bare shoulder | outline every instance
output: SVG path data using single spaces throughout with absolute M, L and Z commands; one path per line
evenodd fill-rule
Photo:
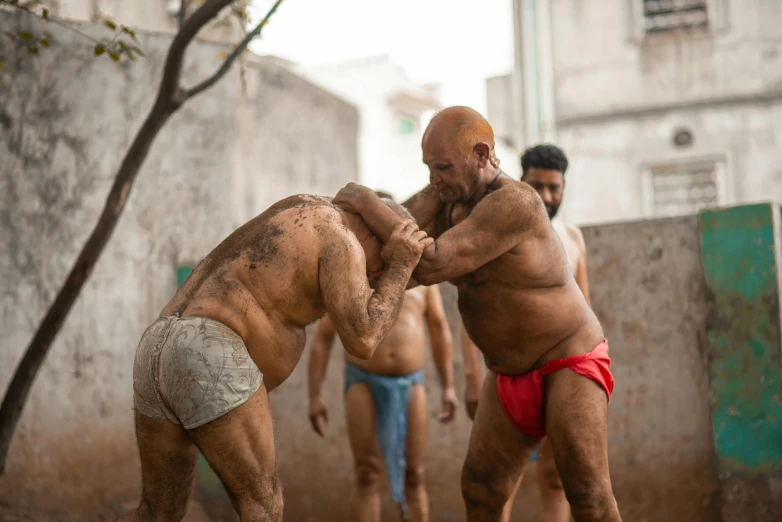
M 498 188 L 485 197 L 476 207 L 476 211 L 483 206 L 484 212 L 480 212 L 485 219 L 490 219 L 498 224 L 517 225 L 528 229 L 531 224 L 546 223 L 548 220 L 543 203 L 536 191 L 530 185 L 511 179 L 504 179 Z
M 578 226 L 569 223 L 565 225 L 565 229 L 567 234 L 581 249 L 585 249 L 585 243 L 582 231 Z

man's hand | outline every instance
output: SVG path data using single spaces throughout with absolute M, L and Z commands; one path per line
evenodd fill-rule
M 455 418 L 458 407 L 458 400 L 455 391 L 453 387 L 450 387 L 443 390 L 442 397 L 442 410 L 437 418 L 440 423 L 447 424 L 452 422 Z
M 426 233 L 418 229 L 417 225 L 408 219 L 396 225 L 388 241 L 381 252 L 381 256 L 387 265 L 399 265 L 407 267 L 414 267 L 419 261 L 424 249 L 434 242 L 433 238 L 428 237 Z
M 319 397 L 317 397 L 310 400 L 310 410 L 309 417 L 313 428 L 316 433 L 322 437 L 325 437 L 325 429 L 328 424 L 328 411 L 325 405 Z
M 471 420 L 474 420 L 475 415 L 478 405 L 478 401 L 480 390 L 479 388 L 471 385 L 467 384 L 465 388 L 465 392 L 464 397 L 466 410 L 468 415 Z
M 332 200 L 333 204 L 338 206 L 348 212 L 355 213 L 359 213 L 357 207 L 362 199 L 370 189 L 361 185 L 354 183 L 349 183 L 341 189 Z

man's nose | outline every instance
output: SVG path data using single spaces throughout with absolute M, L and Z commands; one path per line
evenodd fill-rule
M 540 193 L 541 197 L 544 202 L 544 203 L 549 204 L 553 201 L 551 191 L 547 188 L 543 188 Z
M 430 170 L 430 172 L 429 181 L 431 185 L 438 185 L 441 181 L 441 177 L 434 170 Z

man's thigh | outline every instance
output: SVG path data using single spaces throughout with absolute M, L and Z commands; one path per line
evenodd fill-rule
M 376 429 L 376 411 L 373 397 L 368 385 L 364 382 L 351 385 L 347 392 L 345 398 L 345 405 L 348 434 L 351 448 L 353 454 L 359 481 L 375 478 L 382 469 L 382 457 Z
M 504 502 L 512 493 L 516 484 L 535 449 L 541 444 L 541 440 L 527 435 L 517 428 L 508 418 L 500 401 L 497 389 L 497 375 L 489 370 L 486 374 L 473 424 L 463 476 L 463 489 L 480 483 L 498 501 Z
M 280 486 L 277 480 L 273 428 L 267 393 L 264 385 L 243 404 L 212 421 L 189 431 L 190 435 L 222 481 L 236 509 L 241 513 L 249 510 L 266 512 L 270 520 L 280 519 L 281 513 L 276 512 L 281 508 Z
M 427 444 L 428 430 L 427 415 L 428 410 L 426 389 L 421 385 L 414 385 L 411 389 L 408 411 L 408 428 L 406 446 L 406 461 L 407 469 L 412 472 L 416 471 L 420 472 L 423 468 Z
M 568 369 L 564 369 L 547 376 L 545 381 L 544 412 L 548 436 L 556 465 L 564 487 L 568 495 L 577 494 L 585 488 L 600 487 L 610 489 L 607 447 L 607 396 L 602 387 L 593 381 Z

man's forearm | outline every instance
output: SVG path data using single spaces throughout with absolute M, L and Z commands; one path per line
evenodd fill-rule
M 430 334 L 432 346 L 433 356 L 443 390 L 454 386 L 453 367 L 453 344 L 451 335 L 447 325 L 444 325 L 430 330 Z
M 329 352 L 315 345 L 318 341 L 316 338 L 311 353 L 309 367 L 309 398 L 312 399 L 320 396 L 322 383 L 326 374 L 329 358 Z
M 356 206 L 356 209 L 371 231 L 384 243 L 388 241 L 394 229 L 404 219 L 393 210 L 383 203 L 377 195 L 369 190 L 366 194 Z
M 396 320 L 400 311 L 406 287 L 411 274 L 411 269 L 403 265 L 391 264 L 379 278 L 377 290 L 372 294 L 367 305 L 368 325 L 376 331 L 373 331 L 377 344 L 383 339 Z

